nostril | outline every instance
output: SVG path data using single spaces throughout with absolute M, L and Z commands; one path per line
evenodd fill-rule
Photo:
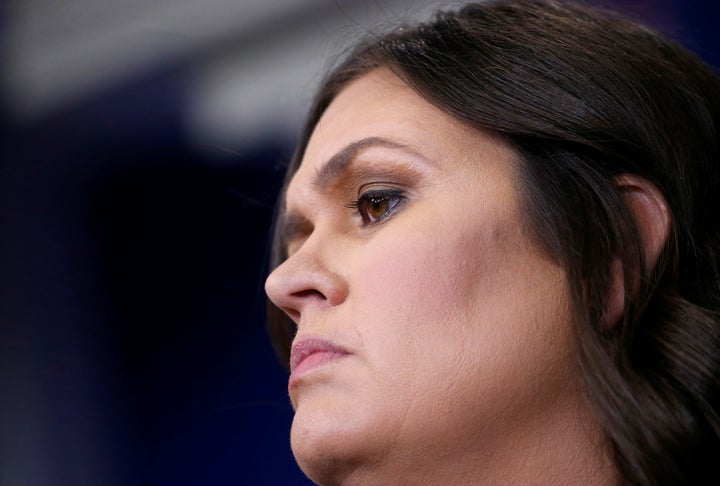
M 287 302 L 291 305 L 284 305 L 279 307 L 296 323 L 298 323 L 304 306 L 311 301 L 316 300 L 322 301 L 327 300 L 323 293 L 314 289 L 307 289 L 299 291 L 293 292 L 289 295 L 291 300 Z
M 326 300 L 326 297 L 319 291 L 315 289 L 307 289 L 305 290 L 299 291 L 292 293 L 292 296 L 304 300 L 318 298 L 316 299 Z

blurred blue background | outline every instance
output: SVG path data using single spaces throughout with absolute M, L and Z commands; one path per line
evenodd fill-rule
M 113 0 L 15 0 L 0 5 L 0 229 L 0 485 L 147 485 L 308 484 L 293 461 L 288 438 L 292 415 L 286 391 L 287 374 L 275 358 L 264 328 L 264 292 L 268 238 L 274 203 L 305 110 L 321 77 L 353 41 L 396 24 L 425 18 L 439 5 L 458 5 L 452 2 L 317 0 Z M 719 15 L 714 0 L 604 1 L 661 29 L 715 65 L 720 67 Z

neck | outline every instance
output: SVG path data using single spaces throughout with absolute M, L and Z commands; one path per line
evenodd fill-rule
M 587 410 L 587 404 L 565 404 L 540 415 L 530 425 L 526 420 L 505 422 L 499 433 L 480 431 L 474 441 L 446 439 L 440 442 L 405 448 L 399 444 L 372 461 L 356 463 L 344 470 L 335 470 L 331 477 L 317 478 L 322 485 L 339 484 L 345 485 L 364 484 L 561 484 L 610 485 L 619 483 L 612 459 L 612 454 L 601 429 Z M 416 451 L 408 455 L 408 448 Z

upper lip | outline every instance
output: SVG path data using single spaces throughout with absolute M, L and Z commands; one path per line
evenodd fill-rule
M 347 350 L 340 346 L 328 340 L 315 337 L 308 337 L 297 340 L 292 346 L 290 356 L 290 370 L 291 372 L 305 359 L 313 354 L 320 352 L 331 352 L 343 354 L 350 354 Z

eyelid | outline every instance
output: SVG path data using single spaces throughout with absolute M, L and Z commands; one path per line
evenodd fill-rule
M 369 186 L 384 185 L 403 188 L 407 189 L 415 186 L 419 183 L 423 176 L 423 170 L 415 164 L 401 160 L 397 161 L 382 159 L 359 159 L 354 162 L 342 179 L 341 184 L 347 189 L 356 188 L 358 195 Z
M 403 161 L 388 162 L 371 160 L 359 161 L 352 166 L 344 181 L 345 189 L 349 195 L 351 193 L 356 197 L 344 206 L 355 209 L 355 215 L 361 216 L 363 228 L 373 227 L 386 222 L 402 210 L 412 194 L 417 190 L 424 173 L 416 165 Z M 373 197 L 390 201 L 388 211 L 377 219 L 373 219 L 367 212 L 368 200 Z
M 408 184 L 402 182 L 386 180 L 387 181 L 380 180 L 369 182 L 360 185 L 357 189 L 357 195 L 359 196 L 371 192 L 389 192 L 396 191 L 405 192 L 409 190 Z

